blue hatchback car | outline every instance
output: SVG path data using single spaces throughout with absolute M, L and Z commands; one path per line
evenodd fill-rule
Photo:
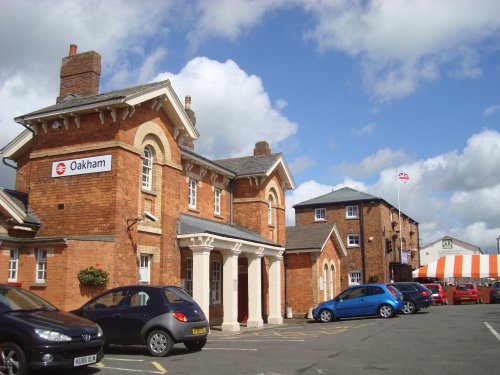
M 318 321 L 323 323 L 337 320 L 341 318 L 367 316 L 379 316 L 383 318 L 388 318 L 392 317 L 402 310 L 405 304 L 401 293 L 396 289 L 386 284 L 364 284 L 349 287 L 336 296 L 334 299 L 322 302 L 315 307 L 312 312 L 313 318 Z

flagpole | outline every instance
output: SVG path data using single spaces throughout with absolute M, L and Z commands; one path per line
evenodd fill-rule
M 397 191 L 398 199 L 398 214 L 399 228 L 400 248 L 400 263 L 403 264 L 403 250 L 402 231 L 401 215 L 400 204 L 400 189 L 399 187 L 400 183 L 398 173 L 398 171 L 396 171 L 396 173 L 398 181 L 397 185 L 398 187 Z

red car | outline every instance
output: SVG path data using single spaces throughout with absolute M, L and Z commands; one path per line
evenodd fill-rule
M 475 284 L 469 283 L 456 284 L 457 285 L 453 293 L 453 300 L 454 304 L 461 304 L 461 302 L 474 302 L 477 304 L 482 303 L 480 292 Z
M 426 287 L 432 292 L 432 295 L 434 299 L 435 303 L 439 303 L 442 305 L 448 305 L 448 299 L 446 293 L 441 284 L 435 283 L 430 283 L 426 284 L 422 284 Z

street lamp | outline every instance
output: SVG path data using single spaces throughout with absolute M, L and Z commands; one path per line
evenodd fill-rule
M 497 242 L 498 252 L 500 255 L 500 234 L 497 238 Z

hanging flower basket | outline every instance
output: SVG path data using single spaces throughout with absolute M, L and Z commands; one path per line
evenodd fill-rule
M 90 266 L 86 268 L 80 270 L 77 276 L 79 280 L 82 285 L 92 285 L 96 286 L 105 284 L 109 278 L 109 272 L 106 271 L 99 267 L 99 264 L 96 264 L 96 266 Z
M 379 279 L 379 276 L 377 275 L 372 275 L 371 277 L 370 275 L 368 282 L 371 283 L 377 283 Z

